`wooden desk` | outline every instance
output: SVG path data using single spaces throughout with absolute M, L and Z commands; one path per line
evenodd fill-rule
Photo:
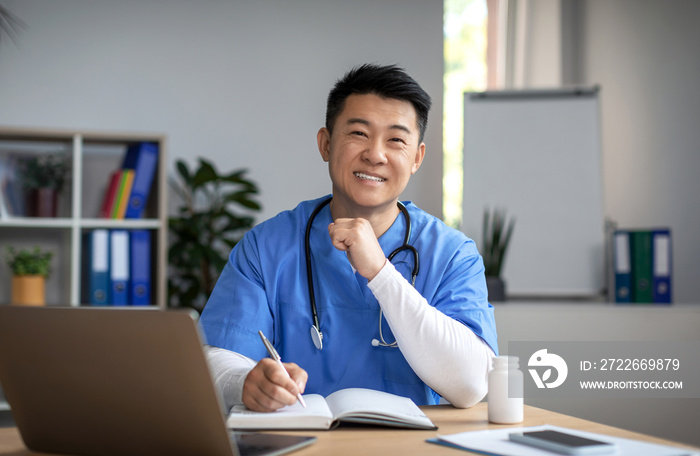
M 448 405 L 431 406 L 421 407 L 439 428 L 438 431 L 403 430 L 387 428 L 353 427 L 340 428 L 330 431 L 286 432 L 290 434 L 315 435 L 319 438 L 315 444 L 292 454 L 301 456 L 324 455 L 363 455 L 363 456 L 396 454 L 407 455 L 447 455 L 472 454 L 425 442 L 438 434 L 449 434 L 468 431 L 549 424 L 619 437 L 636 439 L 649 442 L 687 448 L 692 447 L 633 432 L 525 405 L 525 421 L 521 424 L 509 426 L 489 424 L 487 418 L 487 404 L 483 402 L 469 409 L 457 409 Z M 25 448 L 16 428 L 0 428 L 0 455 L 8 455 L 15 456 L 40 454 L 32 452 Z

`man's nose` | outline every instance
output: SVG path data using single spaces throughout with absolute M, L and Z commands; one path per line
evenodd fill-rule
M 385 145 L 382 140 L 371 141 L 364 153 L 362 158 L 373 165 L 385 164 L 387 160 L 387 153 Z

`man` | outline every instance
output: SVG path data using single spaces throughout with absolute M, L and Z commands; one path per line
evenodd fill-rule
M 411 204 L 398 201 L 411 176 L 418 170 L 426 154 L 423 140 L 431 99 L 411 77 L 395 66 L 365 65 L 352 70 L 336 83 L 328 98 L 326 126 L 317 133 L 318 148 L 329 169 L 333 196 L 305 202 L 253 228 L 233 249 L 200 320 L 209 344 L 208 354 L 216 382 L 228 405 L 244 403 L 251 410 L 271 411 L 296 402 L 297 393 L 318 393 L 324 396 L 346 387 L 366 387 L 409 397 L 420 405 L 437 403 L 441 395 L 457 407 L 469 407 L 485 397 L 490 359 L 497 350 L 493 309 L 487 301 L 483 262 L 472 240 Z M 257 333 L 260 329 L 270 339 L 285 362 L 287 373 L 269 357 Z M 310 289 L 315 298 L 312 312 Z M 323 337 L 311 336 L 317 330 Z M 421 260 L 414 259 L 413 248 Z

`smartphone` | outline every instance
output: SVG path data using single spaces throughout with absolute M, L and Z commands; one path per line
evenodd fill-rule
M 616 451 L 616 445 L 613 443 L 595 440 L 553 430 L 544 430 L 542 431 L 535 431 L 509 434 L 509 439 L 515 442 L 567 455 L 594 455 L 611 454 Z

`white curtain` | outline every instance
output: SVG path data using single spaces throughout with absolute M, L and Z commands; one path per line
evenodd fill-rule
M 563 81 L 562 28 L 562 0 L 488 0 L 489 14 L 489 89 L 549 88 L 560 87 Z

